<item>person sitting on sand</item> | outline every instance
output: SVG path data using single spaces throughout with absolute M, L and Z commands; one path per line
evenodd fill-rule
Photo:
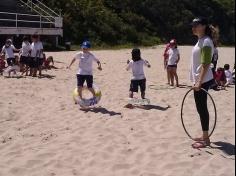
M 224 68 L 220 67 L 218 67 L 215 74 L 215 80 L 217 84 L 219 90 L 221 90 L 225 89 L 225 85 L 227 81 L 226 80 L 226 76 L 224 70 Z
M 226 82 L 225 87 L 227 87 L 233 83 L 233 79 L 232 72 L 230 70 L 230 65 L 229 64 L 225 64 L 224 67 L 225 74 L 226 78 Z
M 132 50 L 132 60 L 127 62 L 128 65 L 126 69 L 127 71 L 132 70 L 132 77 L 130 85 L 130 89 L 129 98 L 133 98 L 133 96 L 134 92 L 138 92 L 139 86 L 141 90 L 141 98 L 144 99 L 145 99 L 146 83 L 146 78 L 144 72 L 144 68 L 142 67 L 147 66 L 149 69 L 151 66 L 148 61 L 145 60 L 141 58 L 141 53 L 140 49 L 136 48 Z
M 50 56 L 46 58 L 46 56 L 44 53 L 44 60 L 43 65 L 43 69 L 49 70 L 52 69 L 58 69 L 58 68 L 54 66 L 54 61 L 52 56 Z
M 93 98 L 95 102 L 96 98 L 95 92 L 93 86 L 93 70 L 92 68 L 94 60 L 98 65 L 98 70 L 102 70 L 101 64 L 99 60 L 90 52 L 91 45 L 89 41 L 84 41 L 81 46 L 82 52 L 79 52 L 75 55 L 70 64 L 67 68 L 70 69 L 71 65 L 77 60 L 79 61 L 79 68 L 77 74 L 77 78 L 78 94 L 81 99 L 83 99 L 82 92 L 83 87 L 85 82 L 86 81 L 88 89 L 93 95 Z
M 6 67 L 5 57 L 6 56 L 2 55 L 0 57 L 0 75 L 3 75 L 3 72 Z
M 170 79 L 171 83 L 170 86 L 174 86 L 174 78 L 176 81 L 176 87 L 179 87 L 179 82 L 177 72 L 177 64 L 179 63 L 180 57 L 179 51 L 177 47 L 177 43 L 175 39 L 172 39 L 170 42 L 170 47 L 168 51 L 167 50 L 168 56 L 168 60 L 167 67 L 168 73 L 169 71 Z
M 5 70 L 6 73 L 8 73 L 8 77 L 11 77 L 11 73 L 13 73 L 13 75 L 17 75 L 17 72 L 20 72 L 20 64 L 19 60 L 20 60 L 18 56 L 15 56 L 15 64 L 7 67 Z

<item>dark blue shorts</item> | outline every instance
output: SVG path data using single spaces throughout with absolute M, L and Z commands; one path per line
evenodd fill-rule
M 7 58 L 7 62 L 8 66 L 12 66 L 15 65 L 16 61 L 16 58 Z
M 38 68 L 38 60 L 39 58 L 34 57 L 30 57 L 29 62 L 30 69 L 31 68 Z
M 141 92 L 145 92 L 146 88 L 146 79 L 141 79 L 143 80 L 131 80 L 130 89 L 131 92 L 138 92 L 139 86 L 141 91 Z
M 177 65 L 168 65 L 167 68 L 177 68 Z
M 93 76 L 91 75 L 81 75 L 77 74 L 77 86 L 79 87 L 83 87 L 86 80 L 87 86 L 88 88 L 92 88 L 93 86 Z

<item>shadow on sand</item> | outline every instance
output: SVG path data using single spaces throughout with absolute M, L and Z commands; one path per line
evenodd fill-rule
M 214 145 L 216 145 L 216 147 L 212 147 L 212 148 L 220 150 L 224 153 L 229 156 L 235 156 L 235 145 L 225 142 L 220 141 L 218 142 L 213 142 Z
M 49 79 L 53 79 L 57 76 L 47 74 L 43 74 L 38 78 L 42 79 L 46 78 Z
M 160 106 L 156 105 L 133 105 L 127 104 L 129 105 L 124 106 L 125 108 L 132 109 L 137 108 L 145 110 L 154 110 L 165 111 L 169 109 L 170 108 L 172 108 L 168 105 L 165 107 Z
M 95 108 L 85 109 L 80 109 L 83 111 L 87 113 L 88 112 L 100 113 L 103 114 L 111 116 L 122 116 L 122 113 L 111 111 L 107 110 L 106 108 L 100 107 L 99 108 Z

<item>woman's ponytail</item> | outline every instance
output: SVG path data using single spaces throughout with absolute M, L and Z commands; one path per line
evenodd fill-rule
M 213 40 L 213 44 L 216 46 L 214 47 L 218 46 L 219 40 L 219 28 L 217 27 L 212 26 L 214 25 L 207 25 L 206 30 L 206 35 L 207 35 Z

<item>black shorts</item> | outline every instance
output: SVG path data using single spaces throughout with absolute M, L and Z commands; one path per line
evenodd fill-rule
M 20 59 L 20 63 L 22 64 L 26 64 L 27 66 L 28 59 L 29 58 L 25 56 L 21 56 Z
M 167 68 L 177 68 L 177 65 L 168 65 Z
M 93 76 L 91 75 L 77 75 L 77 86 L 79 87 L 83 87 L 83 86 L 86 80 L 87 86 L 88 88 L 92 88 L 93 86 Z
M 44 61 L 44 58 L 37 58 L 37 63 L 38 61 L 37 65 L 38 63 L 38 67 L 43 65 Z
M 140 87 L 141 92 L 145 92 L 146 88 L 146 79 L 141 79 L 143 80 L 131 80 L 130 89 L 131 92 L 138 92 L 138 88 Z
M 16 58 L 7 58 L 7 62 L 8 66 L 12 66 L 15 65 L 16 61 Z
M 39 58 L 34 57 L 30 57 L 29 62 L 29 67 L 32 68 L 38 68 L 38 60 Z

